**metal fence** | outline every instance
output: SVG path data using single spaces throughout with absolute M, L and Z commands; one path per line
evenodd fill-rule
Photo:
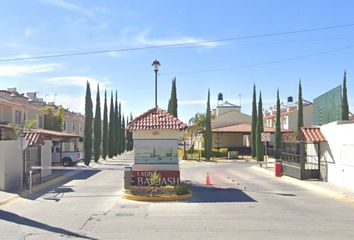
M 282 145 L 281 155 L 283 170 L 283 174 L 291 176 L 296 178 L 301 179 L 319 178 L 320 164 L 318 152 L 319 147 L 317 143 L 297 142 L 283 142 Z

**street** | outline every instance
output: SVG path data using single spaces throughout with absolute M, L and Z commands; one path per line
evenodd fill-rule
M 0 212 L 0 223 L 1 239 L 169 239 L 332 239 L 354 239 L 354 204 L 335 200 L 281 181 L 272 176 L 255 171 L 249 167 L 255 164 L 241 161 L 228 163 L 200 162 L 181 162 L 181 174 L 183 180 L 190 180 L 194 183 L 193 198 L 182 202 L 147 203 L 125 200 L 120 197 L 123 184 L 123 171 L 106 170 L 98 172 L 83 172 L 74 176 L 72 180 L 50 191 L 34 194 L 27 199 L 22 198 L 12 203 L 2 206 Z M 213 187 L 205 187 L 205 178 L 208 171 Z M 122 167 L 122 162 L 107 162 L 108 167 Z

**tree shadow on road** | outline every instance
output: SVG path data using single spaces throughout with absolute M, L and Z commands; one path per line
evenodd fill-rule
M 195 203 L 207 203 L 228 202 L 256 202 L 256 201 L 241 190 L 234 188 L 222 188 L 210 186 L 206 186 L 195 184 L 193 184 L 192 191 L 193 196 L 192 199 L 187 200 L 184 202 Z
M 1 210 L 0 211 L 0 220 L 2 220 L 21 225 L 23 225 L 40 229 L 50 232 L 61 234 L 68 237 L 73 237 L 87 239 L 95 240 L 95 238 L 94 238 L 77 233 L 63 229 L 63 228 L 56 227 L 36 221 L 13 213 Z

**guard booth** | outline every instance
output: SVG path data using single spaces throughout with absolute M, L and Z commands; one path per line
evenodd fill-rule
M 60 160 L 62 153 L 62 142 L 77 142 L 79 138 L 78 135 L 61 132 L 54 131 L 43 129 L 31 129 L 30 131 L 24 132 L 24 143 L 22 148 L 23 152 L 23 186 L 29 187 L 30 181 L 30 171 L 33 165 L 34 166 L 51 167 L 53 163 L 53 142 L 59 142 L 60 150 Z M 52 169 L 44 169 L 42 170 L 36 169 L 32 170 L 31 179 L 32 184 L 38 184 L 48 179 L 52 173 Z
M 320 179 L 320 174 L 321 164 L 320 160 L 321 152 L 320 143 L 326 141 L 319 128 L 313 127 L 309 127 L 307 128 L 302 128 L 299 137 L 299 141 L 287 142 L 282 142 L 282 151 L 281 155 L 282 163 L 282 173 L 289 176 L 294 177 L 301 180 L 308 179 Z
M 178 185 L 180 182 L 180 175 L 178 159 L 178 142 L 183 130 L 187 129 L 187 125 L 169 113 L 159 108 L 153 108 L 136 118 L 127 125 L 127 130 L 133 132 L 134 148 L 134 164 L 131 170 L 126 170 L 125 176 L 131 178 L 132 185 L 141 186 L 146 186 L 150 185 L 150 175 L 155 172 L 160 173 L 160 185 L 164 186 L 169 185 Z

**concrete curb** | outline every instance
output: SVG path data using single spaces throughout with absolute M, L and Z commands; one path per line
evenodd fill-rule
M 130 200 L 138 201 L 153 202 L 160 202 L 173 201 L 177 201 L 184 200 L 192 198 L 192 193 L 182 195 L 166 196 L 138 196 L 125 193 L 123 193 L 122 196 L 122 198 Z
M 18 195 L 14 195 L 16 196 L 9 197 L 5 199 L 0 201 L 0 206 L 2 206 L 14 201 L 15 201 L 21 197 Z
M 320 186 L 315 185 L 308 182 L 287 176 L 275 177 L 274 172 L 271 171 L 267 169 L 262 168 L 258 166 L 252 166 L 250 168 L 256 171 L 272 176 L 276 179 L 280 181 L 294 185 L 327 197 L 346 202 L 354 203 L 354 198 L 330 189 Z

